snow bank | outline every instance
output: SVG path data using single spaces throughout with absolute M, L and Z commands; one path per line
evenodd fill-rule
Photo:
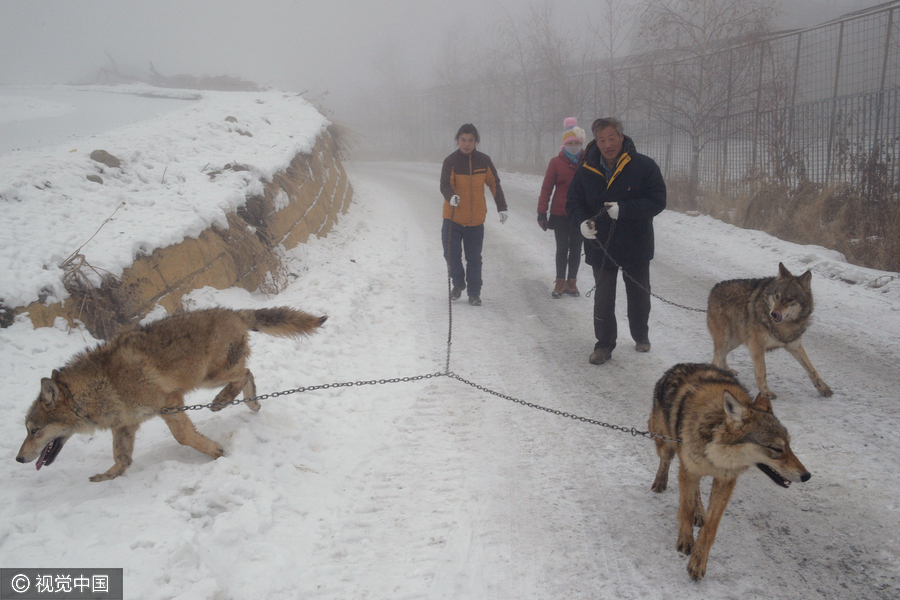
M 96 289 L 109 275 L 131 294 L 144 285 L 123 318 L 129 318 L 153 308 L 146 304 L 183 287 L 169 302 L 170 311 L 185 292 L 207 285 L 230 287 L 255 269 L 256 260 L 233 259 L 225 268 L 231 278 L 218 284 L 210 274 L 193 286 L 195 275 L 235 253 L 236 237 L 257 234 L 275 244 L 297 244 L 313 233 L 326 233 L 337 210 L 346 210 L 349 189 L 327 129 L 329 121 L 299 95 L 276 92 L 203 92 L 163 91 L 143 86 L 105 88 L 111 105 L 120 93 L 175 94 L 174 98 L 196 98 L 195 102 L 157 117 L 61 145 L 0 155 L 0 226 L 7 236 L 0 250 L 0 303 L 12 308 L 28 307 L 35 323 L 51 325 L 61 311 L 42 307 L 59 307 L 71 294 L 71 270 L 80 265 L 79 276 Z M 6 95 L 2 104 L 23 119 L 65 114 L 66 106 L 24 96 Z M 120 166 L 109 166 L 89 158 L 94 150 L 103 150 L 121 160 Z M 178 273 L 166 275 L 164 261 L 156 250 L 165 248 Z M 248 287 L 257 288 L 265 274 L 256 273 Z M 173 253 L 172 248 L 189 241 L 193 248 Z M 131 267 L 136 270 L 134 283 L 126 281 Z M 309 192 L 300 192 L 306 181 L 314 182 Z M 232 220 L 240 208 L 246 222 Z M 209 232 L 226 232 L 219 241 Z M 66 260 L 76 254 L 82 255 L 66 266 Z M 140 260 L 150 260 L 150 265 L 136 265 Z M 256 199 L 253 212 L 247 199 Z M 330 203 L 318 203 L 323 195 Z M 63 284 L 68 272 L 70 285 Z

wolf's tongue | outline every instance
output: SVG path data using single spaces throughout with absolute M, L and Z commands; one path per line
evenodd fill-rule
M 46 445 L 38 459 L 36 463 L 36 470 L 40 470 L 43 465 L 46 458 L 52 447 L 54 446 L 55 440 Z

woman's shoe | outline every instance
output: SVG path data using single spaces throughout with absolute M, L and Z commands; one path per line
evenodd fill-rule
M 552 298 L 561 298 L 564 293 L 568 293 L 566 291 L 567 288 L 565 279 L 556 279 L 555 283 L 555 287 L 551 294 Z

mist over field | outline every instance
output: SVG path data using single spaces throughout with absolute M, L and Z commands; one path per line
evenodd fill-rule
M 486 52 L 496 39 L 498 23 L 520 21 L 541 2 L 458 0 L 449 3 L 435 0 L 388 0 L 384 2 L 319 2 L 283 0 L 177 1 L 146 2 L 101 0 L 61 2 L 3 2 L 0 21 L 0 84 L 87 83 L 114 63 L 120 72 L 146 76 L 151 62 L 161 75 L 230 75 L 285 91 L 302 92 L 339 112 L 364 95 L 367 88 L 388 83 L 398 74 L 407 82 L 423 86 L 432 83 L 449 47 L 462 58 Z M 553 6 L 556 27 L 567 45 L 595 46 L 593 30 L 603 21 L 603 3 L 596 0 L 574 0 Z M 780 13 L 773 16 L 776 30 L 816 24 L 876 2 L 859 0 L 783 0 Z M 612 3 L 614 8 L 637 5 L 634 0 Z

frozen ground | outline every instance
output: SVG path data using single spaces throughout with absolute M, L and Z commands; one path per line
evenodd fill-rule
M 191 412 L 199 430 L 223 444 L 227 455 L 215 461 L 175 442 L 160 419 L 148 422 L 138 433 L 133 464 L 124 476 L 102 484 L 87 479 L 112 464 L 110 433 L 72 438 L 54 464 L 39 471 L 13 461 L 24 435 L 23 418 L 43 376 L 95 341 L 85 332 L 34 328 L 24 319 L 0 331 L 0 417 L 0 479 L 0 564 L 4 567 L 124 567 L 126 598 L 323 598 L 583 599 L 656 598 L 894 599 L 900 592 L 897 386 L 900 283 L 893 275 L 852 267 L 825 249 L 784 243 L 767 235 L 666 211 L 656 220 L 657 256 L 650 269 L 654 292 L 680 304 L 704 309 L 709 287 L 724 278 L 774 275 L 779 260 L 794 272 L 812 269 L 816 319 L 804 341 L 810 357 L 835 395 L 820 399 L 800 366 L 781 349 L 768 355 L 769 385 L 777 393 L 774 411 L 790 431 L 793 449 L 814 476 L 784 491 L 755 470 L 742 477 L 727 510 L 701 584 L 688 580 L 685 557 L 676 552 L 677 481 L 663 495 L 649 492 L 658 461 L 650 441 L 521 406 L 444 377 L 394 384 L 336 388 L 270 399 L 256 415 L 240 405 L 218 413 Z M 439 164 L 348 164 L 356 192 L 353 206 L 329 236 L 296 249 L 289 258 L 297 280 L 279 297 L 208 288 L 191 295 L 192 306 L 254 307 L 287 304 L 331 317 L 322 332 L 301 342 L 254 336 L 252 365 L 260 393 L 318 384 L 435 374 L 445 370 L 448 327 L 447 285 L 440 247 Z M 586 363 L 593 344 L 589 298 L 551 300 L 553 239 L 534 222 L 540 177 L 501 173 L 512 216 L 502 227 L 492 211 L 486 226 L 484 306 L 454 305 L 450 370 L 469 380 L 522 400 L 627 427 L 645 428 L 654 381 L 675 362 L 709 360 L 712 347 L 702 314 L 654 301 L 651 317 L 652 353 L 638 355 L 623 336 L 611 362 L 599 368 Z M 752 365 L 744 348 L 732 352 L 730 363 L 752 390 Z M 202 392 L 188 402 L 209 402 L 214 392 Z M 586 268 L 579 279 L 583 293 L 591 288 Z M 623 310 L 618 331 L 628 336 Z

